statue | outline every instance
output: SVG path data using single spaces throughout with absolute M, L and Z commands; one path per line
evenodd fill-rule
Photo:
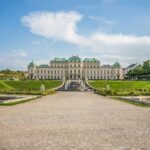
M 40 90 L 43 91 L 45 91 L 45 85 L 43 84 L 41 84 Z
M 107 84 L 106 86 L 107 90 L 110 90 L 110 85 Z

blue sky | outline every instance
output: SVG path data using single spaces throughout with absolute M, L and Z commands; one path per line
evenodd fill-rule
M 148 0 L 0 0 L 0 51 L 0 69 L 5 69 L 5 68 L 26 70 L 29 62 L 33 59 L 37 64 L 48 63 L 53 57 L 69 57 L 73 55 L 78 55 L 83 58 L 88 57 L 95 57 L 99 59 L 102 64 L 112 64 L 116 61 L 120 61 L 123 66 L 127 66 L 131 63 L 141 62 L 150 58 L 150 1 Z

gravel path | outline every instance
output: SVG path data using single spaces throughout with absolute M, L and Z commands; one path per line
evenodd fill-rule
M 58 92 L 57 94 L 46 96 L 40 99 L 35 100 L 22 104 L 14 106 L 6 107 L 0 107 L 0 150 L 150 150 L 150 109 L 146 108 L 142 108 L 115 100 L 100 96 L 93 93 L 87 92 Z

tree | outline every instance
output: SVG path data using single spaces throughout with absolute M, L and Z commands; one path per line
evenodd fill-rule
M 139 65 L 132 70 L 128 71 L 127 75 L 130 76 L 137 76 L 142 75 L 144 71 L 143 70 L 143 66 L 141 65 Z
M 143 65 L 144 74 L 149 74 L 150 72 L 150 60 L 148 60 L 144 62 Z
M 7 69 L 5 70 L 1 70 L 0 73 L 3 74 L 4 74 L 4 78 L 11 78 L 12 80 L 13 77 L 17 77 L 21 79 L 24 79 L 25 77 L 25 75 L 23 71 L 14 71 Z
M 138 65 L 135 69 L 134 67 L 133 74 L 136 75 L 142 75 L 143 73 L 143 66 L 142 65 Z

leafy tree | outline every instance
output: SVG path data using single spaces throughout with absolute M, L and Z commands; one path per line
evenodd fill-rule
M 149 74 L 150 72 L 150 60 L 148 60 L 144 62 L 143 65 L 144 74 Z
M 5 70 L 1 70 L 0 73 L 5 75 L 3 76 L 4 80 L 6 78 L 10 78 L 10 79 L 14 77 L 19 77 L 17 78 L 24 79 L 25 77 L 24 72 L 22 71 L 14 71 L 7 69 Z
M 134 67 L 133 74 L 136 75 L 142 75 L 143 73 L 143 66 L 142 65 L 138 65 L 135 69 Z
M 128 70 L 127 76 L 132 76 L 130 77 L 134 76 L 147 75 L 149 75 L 150 73 L 150 60 L 148 60 L 142 63 L 144 64 L 140 65 L 139 65 L 133 69 L 129 71 Z

